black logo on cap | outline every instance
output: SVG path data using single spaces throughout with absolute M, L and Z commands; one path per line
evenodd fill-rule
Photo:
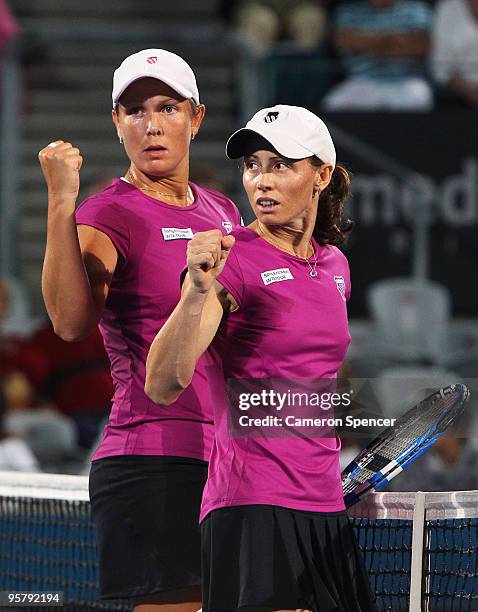
M 278 117 L 279 116 L 279 112 L 274 112 L 270 111 L 264 118 L 264 121 L 267 123 L 271 123 L 275 121 Z

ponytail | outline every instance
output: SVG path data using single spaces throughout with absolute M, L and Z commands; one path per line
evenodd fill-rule
M 329 244 L 336 246 L 340 246 L 344 244 L 353 228 L 354 223 L 350 219 L 342 220 L 345 204 L 350 194 L 350 176 L 346 168 L 338 164 L 333 171 L 331 180 L 328 186 L 320 193 L 318 207 L 317 216 L 313 234 L 318 243 L 322 245 Z M 313 166 L 318 167 L 323 163 L 320 159 L 314 156 L 310 158 Z

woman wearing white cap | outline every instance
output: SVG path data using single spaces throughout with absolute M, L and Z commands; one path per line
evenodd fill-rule
M 343 243 L 351 225 L 342 223 L 343 206 L 350 187 L 347 171 L 336 163 L 335 147 L 323 121 L 304 108 L 281 105 L 259 111 L 247 125 L 229 138 L 226 151 L 230 158 L 244 157 L 243 184 L 257 219 L 247 228 L 238 228 L 228 237 L 214 231 L 196 234 L 188 246 L 188 275 L 179 304 L 152 344 L 147 363 L 146 392 L 163 403 L 174 402 L 190 381 L 197 360 L 209 346 L 221 355 L 225 375 L 216 387 L 215 418 L 216 433 L 201 510 L 203 546 L 203 611 L 308 609 L 318 612 L 372 612 L 375 606 L 365 569 L 345 512 L 339 466 L 340 441 L 333 432 L 295 422 L 294 417 L 331 416 L 316 408 L 287 406 L 278 411 L 278 392 L 299 386 L 301 391 L 331 390 L 350 341 L 346 304 L 350 291 L 349 268 L 345 257 L 337 247 Z M 228 380 L 228 397 L 223 380 Z
M 208 355 L 199 362 L 189 390 L 172 406 L 155 405 L 144 393 L 145 365 L 148 347 L 180 298 L 179 274 L 185 263 L 187 241 L 197 232 L 217 228 L 225 234 L 240 222 L 239 214 L 233 203 L 217 192 L 204 189 L 188 181 L 190 144 L 199 130 L 205 112 L 191 68 L 182 58 L 163 49 L 147 49 L 127 57 L 115 72 L 113 82 L 113 120 L 119 138 L 130 161 L 128 172 L 105 190 L 86 199 L 75 212 L 82 158 L 77 147 L 57 139 L 40 152 L 40 161 L 48 187 L 48 234 L 43 276 L 43 289 L 46 306 L 57 333 L 66 340 L 75 341 L 99 324 L 110 358 L 115 391 L 111 413 L 100 443 L 95 452 L 90 475 L 90 495 L 93 516 L 97 525 L 101 596 L 105 598 L 131 597 L 136 611 L 171 609 L 184 612 L 200 608 L 200 540 L 197 524 L 200 502 L 213 436 L 213 410 L 206 373 L 213 359 Z

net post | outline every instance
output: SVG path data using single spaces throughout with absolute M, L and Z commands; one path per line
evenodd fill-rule
M 411 569 L 410 586 L 410 595 L 409 612 L 422 612 L 421 604 L 422 588 L 423 555 L 425 528 L 425 511 L 426 493 L 420 491 L 416 493 L 413 519 Z

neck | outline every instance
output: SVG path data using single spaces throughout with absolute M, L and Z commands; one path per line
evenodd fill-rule
M 314 251 L 311 241 L 313 228 L 305 229 L 299 229 L 288 226 L 284 226 L 266 225 L 257 220 L 250 227 L 263 238 L 281 250 L 303 258 L 308 258 L 312 256 Z
M 188 184 L 188 178 L 187 174 L 179 177 L 158 177 L 147 174 L 141 171 L 132 163 L 125 176 L 128 181 L 146 194 L 157 199 L 176 206 L 186 206 L 193 203 L 194 198 L 191 190 Z

